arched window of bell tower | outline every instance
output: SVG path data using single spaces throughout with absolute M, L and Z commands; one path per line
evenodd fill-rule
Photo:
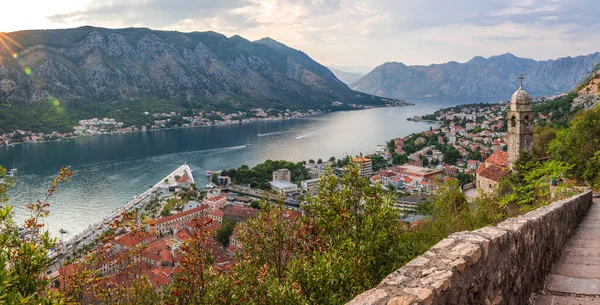
M 514 116 L 512 116 L 511 121 L 511 127 L 516 127 L 516 117 Z
M 526 116 L 524 118 L 524 126 L 526 126 L 526 128 L 529 124 L 529 118 L 530 117 Z

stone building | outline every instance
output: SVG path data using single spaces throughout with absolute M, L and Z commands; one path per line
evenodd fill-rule
M 531 151 L 533 144 L 534 118 L 531 106 L 531 99 L 527 92 L 523 89 L 523 77 L 522 74 L 519 78 L 521 82 L 519 89 L 513 93 L 507 114 L 508 126 L 508 152 L 498 150 L 485 160 L 476 170 L 476 182 L 477 188 L 487 193 L 494 191 L 497 187 L 500 181 L 511 172 L 512 167 L 518 158 L 520 151 Z
M 520 151 L 531 151 L 533 144 L 534 122 L 534 117 L 531 105 L 531 99 L 527 92 L 523 88 L 523 75 L 519 77 L 521 84 L 519 88 L 512 96 L 510 104 L 510 108 L 507 113 L 508 125 L 508 164 L 511 169 L 518 158 Z

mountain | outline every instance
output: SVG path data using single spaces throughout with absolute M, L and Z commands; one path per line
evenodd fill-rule
M 327 66 L 331 69 L 333 68 L 334 69 L 347 72 L 350 73 L 366 75 L 374 69 L 372 67 L 360 66 L 346 66 L 332 65 Z
M 508 98 L 518 85 L 518 75 L 523 72 L 525 79 L 525 86 L 530 95 L 547 95 L 569 91 L 580 82 L 595 65 L 600 62 L 600 52 L 584 56 L 568 57 L 555 60 L 537 61 L 526 58 L 520 58 L 508 53 L 487 58 L 478 56 L 465 63 L 451 62 L 426 66 L 409 66 L 396 62 L 388 62 L 377 67 L 370 73 L 351 85 L 353 89 L 363 92 L 387 97 L 400 98 L 444 97 L 459 98 Z
M 332 67 L 328 67 L 330 70 L 338 79 L 347 84 L 350 85 L 365 75 L 365 74 L 346 72 Z
M 255 107 L 282 109 L 326 109 L 335 101 L 362 104 L 382 104 L 382 99 L 352 90 L 325 67 L 313 60 L 307 55 L 268 38 L 253 42 L 238 36 L 229 37 L 213 32 L 198 32 L 186 33 L 170 31 L 159 31 L 143 28 L 109 29 L 86 26 L 72 29 L 20 31 L 0 34 L 0 129 L 29 128 L 33 130 L 56 125 L 66 129 L 79 119 L 97 116 L 106 116 L 126 120 L 133 120 L 145 111 L 192 110 L 213 110 L 230 111 L 245 110 Z

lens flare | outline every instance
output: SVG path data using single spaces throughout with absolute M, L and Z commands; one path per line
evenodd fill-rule
M 25 67 L 25 68 L 24 70 L 27 75 L 31 75 L 32 71 L 29 67 Z
M 50 105 L 57 107 L 60 106 L 60 102 L 57 98 L 50 96 L 49 98 L 48 96 L 48 101 Z
M 12 55 L 14 59 L 17 59 L 18 58 L 18 54 L 17 53 L 13 53 Z

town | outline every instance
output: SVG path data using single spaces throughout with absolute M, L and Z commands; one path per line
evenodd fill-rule
M 81 136 L 85 136 L 105 134 L 114 134 L 174 128 L 183 128 L 226 125 L 265 121 L 273 121 L 300 118 L 320 114 L 325 111 L 312 109 L 304 110 L 285 110 L 254 108 L 247 111 L 239 111 L 228 113 L 224 111 L 200 111 L 191 116 L 178 111 L 151 113 L 147 111 L 140 114 L 141 120 L 148 123 L 128 125 L 113 118 L 95 118 L 78 120 L 78 125 L 73 127 L 74 131 L 62 132 L 54 131 L 50 133 L 35 132 L 17 129 L 13 131 L 0 134 L 0 146 L 6 146 L 21 143 L 29 143 L 66 140 Z M 334 101 L 327 111 L 370 109 L 374 107 L 357 104 Z M 388 99 L 385 106 L 408 106 L 413 104 L 405 101 Z
M 426 131 L 391 140 L 373 153 L 351 157 L 310 160 L 296 163 L 270 160 L 261 165 L 272 171 L 250 182 L 243 179 L 243 173 L 255 169 L 245 168 L 207 172 L 205 180 L 195 181 L 190 168 L 185 164 L 142 195 L 138 196 L 124 208 L 116 211 L 91 229 L 61 243 L 58 252 L 53 253 L 54 263 L 49 270 L 62 286 L 67 285 L 64 281 L 77 267 L 78 261 L 93 247 L 104 231 L 111 231 L 110 224 L 126 212 L 134 212 L 139 222 L 147 225 L 147 229 L 140 231 L 121 228 L 112 243 L 111 254 L 96 267 L 107 282 L 120 282 L 118 275 L 124 261 L 120 255 L 136 249 L 140 251 L 137 263 L 142 274 L 148 277 L 157 291 L 170 284 L 180 265 L 183 254 L 179 246 L 193 238 L 199 227 L 214 234 L 204 246 L 209 248 L 216 268 L 226 270 L 233 264 L 235 253 L 243 249 L 243 245 L 236 237 L 235 225 L 257 215 L 261 200 L 283 202 L 287 207 L 290 220 L 298 217 L 302 214 L 301 205 L 307 197 L 317 193 L 320 177 L 330 168 L 340 175 L 348 163 L 358 163 L 361 176 L 370 180 L 371 184 L 381 184 L 383 188 L 396 192 L 399 219 L 409 226 L 417 225 L 425 217 L 414 213 L 440 183 L 452 179 L 460 180 L 465 190 L 474 189 L 473 176 L 484 157 L 506 146 L 506 127 L 503 122 L 506 107 L 502 105 L 471 105 L 444 109 L 422 118 L 439 122 Z M 111 119 L 81 121 L 82 130 L 104 131 L 106 126 L 121 128 L 120 124 Z M 186 118 L 191 123 L 210 124 L 202 118 Z M 157 121 L 177 114 L 154 114 Z M 256 116 L 269 118 L 265 112 L 257 109 Z M 225 115 L 227 121 L 231 122 L 236 116 Z

